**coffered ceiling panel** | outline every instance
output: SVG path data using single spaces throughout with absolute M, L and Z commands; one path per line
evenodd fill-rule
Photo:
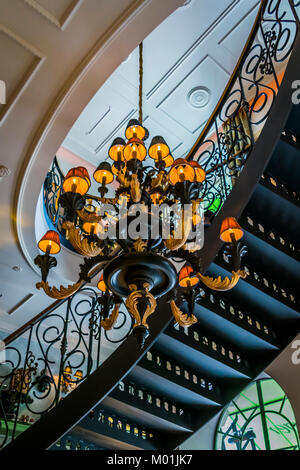
M 211 110 L 218 102 L 220 91 L 224 89 L 230 77 L 212 58 L 206 57 L 182 83 L 181 82 L 159 106 L 163 111 L 179 123 L 183 127 L 187 129 L 192 134 L 196 132 L 210 116 Z M 201 121 L 199 119 L 200 115 Z
M 249 23 L 254 24 L 255 19 L 257 12 L 255 8 L 245 16 L 242 21 L 237 22 L 232 29 L 227 32 L 222 39 L 219 44 L 225 48 L 231 53 L 233 57 L 237 57 L 241 51 L 240 37 L 247 37 L 249 29 Z
M 144 122 L 150 133 L 150 139 L 155 135 L 163 135 L 170 147 L 175 158 L 186 156 L 212 112 L 228 81 L 253 25 L 259 4 L 258 0 L 190 0 L 170 16 L 144 40 L 143 54 L 144 58 L 143 89 L 143 112 Z M 138 118 L 139 52 L 137 47 L 110 77 L 87 106 L 69 133 L 63 144 L 70 151 L 96 165 L 101 161 L 108 158 L 108 149 L 114 137 L 123 136 L 129 118 Z
M 42 59 L 42 53 L 36 49 L 19 36 L 13 31 L 5 26 L 0 24 L 0 60 L 3 65 L 1 68 L 1 79 L 6 83 L 6 104 L 0 104 L 0 121 L 9 110 L 14 103 L 17 97 L 26 84 L 29 82 L 39 64 Z
M 149 98 L 180 65 L 184 63 L 189 56 L 197 48 L 199 48 L 205 39 L 211 32 L 211 28 L 216 26 L 224 17 L 233 5 L 237 4 L 239 0 L 191 0 L 185 7 L 181 7 L 162 23 L 144 42 L 145 49 L 144 54 L 144 65 L 145 69 L 144 82 L 144 89 L 145 95 Z M 122 77 L 136 86 L 138 65 L 138 54 L 132 54 L 127 62 L 121 65 L 118 70 Z
M 80 4 L 82 0 L 27 0 L 23 0 L 30 6 L 34 9 L 46 19 L 58 27 L 63 28 L 66 22 L 70 16 Z

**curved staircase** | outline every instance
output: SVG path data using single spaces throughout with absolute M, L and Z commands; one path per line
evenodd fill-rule
M 300 276 L 299 266 L 300 190 L 298 177 L 300 170 L 300 108 L 291 103 L 292 83 L 297 77 L 300 48 L 299 20 L 297 15 L 298 3 L 291 0 L 287 3 L 297 31 L 283 80 L 258 138 L 254 138 L 242 171 L 219 213 L 206 231 L 205 252 L 202 259 L 203 269 L 214 276 L 230 274 L 228 260 L 221 249 L 218 237 L 221 220 L 228 215 L 236 216 L 245 232 L 244 240 L 249 250 L 244 259 L 249 275 L 230 292 L 216 293 L 203 286 L 197 290 L 195 311 L 199 323 L 187 329 L 172 323 L 168 304 L 162 298 L 151 322 L 151 335 L 141 352 L 130 334 L 104 362 L 99 361 L 90 368 L 84 381 L 18 436 L 16 429 L 12 434 L 14 439 L 4 447 L 4 452 L 22 449 L 130 449 L 171 450 L 181 444 L 215 415 L 250 382 L 261 373 L 300 331 L 299 301 L 296 294 Z M 236 79 L 240 79 L 244 64 L 264 17 L 272 15 L 284 26 L 284 20 L 278 11 L 272 11 L 273 2 L 263 0 L 260 15 L 233 77 L 210 122 L 214 122 L 232 90 Z M 12 344 L 34 327 L 32 323 L 6 340 L 7 345 Z M 189 158 L 195 158 L 209 131 L 209 125 L 192 150 Z M 182 310 L 188 313 L 188 305 L 183 301 Z

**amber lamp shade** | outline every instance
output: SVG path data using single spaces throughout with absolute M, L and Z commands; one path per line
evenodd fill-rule
M 170 170 L 169 175 L 169 180 L 172 185 L 174 185 L 179 182 L 189 181 L 194 183 L 195 179 L 195 171 L 192 165 L 187 160 L 183 159 L 176 159 L 173 164 Z
M 86 194 L 91 184 L 88 172 L 85 167 L 77 167 L 69 170 L 64 180 L 63 185 L 63 190 L 66 192 L 71 192 L 78 193 L 82 195 Z
M 120 138 L 116 138 L 112 143 L 112 144 L 109 150 L 109 155 L 112 160 L 117 161 L 123 160 L 123 151 L 125 146 L 125 142 L 124 139 Z
M 234 217 L 229 217 L 224 219 L 221 226 L 220 235 L 220 239 L 224 242 L 231 243 L 231 242 L 240 240 L 243 237 L 244 233 L 242 229 Z
M 199 183 L 201 183 L 205 180 L 206 176 L 206 173 L 199 163 L 195 161 L 191 161 L 190 164 L 194 169 L 195 173 L 195 181 Z
M 168 155 L 164 158 L 163 157 L 163 161 L 165 164 L 165 168 L 168 168 L 173 165 L 174 161 L 174 159 L 172 155 L 170 154 Z
M 112 172 L 111 165 L 107 162 L 101 162 L 93 174 L 94 180 L 101 184 L 109 184 L 113 181 L 114 177 L 113 173 Z
M 199 283 L 199 279 L 195 276 L 190 275 L 193 273 L 193 268 L 190 266 L 185 266 L 180 270 L 179 275 L 179 285 L 182 287 L 192 287 Z
M 91 235 L 96 235 L 102 231 L 102 227 L 99 223 L 95 223 L 85 222 L 82 227 L 85 232 Z
M 152 140 L 148 152 L 150 157 L 155 160 L 163 159 L 167 157 L 170 153 L 170 150 L 163 137 L 159 136 L 155 136 Z
M 125 132 L 125 136 L 128 140 L 134 138 L 136 138 L 140 140 L 143 140 L 146 134 L 146 130 L 145 129 L 138 120 L 134 119 L 130 120 L 128 124 Z
M 43 237 L 38 243 L 38 248 L 42 251 L 49 254 L 57 254 L 60 250 L 61 248 L 60 243 L 60 239 L 58 233 L 54 231 L 47 231 L 45 235 Z
M 106 285 L 103 279 L 103 274 L 102 274 L 97 285 L 97 288 L 103 292 L 106 292 L 107 290 Z
M 147 152 L 146 148 L 144 145 L 142 140 L 132 137 L 127 143 L 124 149 L 123 153 L 125 161 L 130 161 L 128 160 L 136 159 L 142 161 L 146 158 Z

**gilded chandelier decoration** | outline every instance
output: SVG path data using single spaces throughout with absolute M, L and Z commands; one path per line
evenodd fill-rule
M 142 89 L 142 67 L 140 67 L 140 105 L 139 120 L 130 119 L 125 131 L 125 139 L 116 136 L 109 149 L 108 155 L 112 163 L 106 161 L 100 162 L 93 175 L 94 180 L 99 184 L 98 211 L 93 206 L 96 197 L 87 194 L 92 182 L 85 167 L 71 168 L 61 182 L 61 187 L 57 193 L 57 206 L 64 210 L 61 225 L 61 233 L 76 252 L 84 257 L 80 268 L 78 281 L 67 287 L 50 287 L 47 281 L 48 272 L 58 264 L 54 256 L 60 251 L 59 233 L 49 230 L 37 245 L 46 254 L 37 256 L 35 262 L 41 269 L 43 280 L 36 285 L 50 297 L 61 299 L 71 296 L 80 288 L 83 282 L 90 282 L 92 271 L 102 266 L 103 272 L 98 284 L 104 316 L 101 321 L 101 326 L 108 331 L 116 325 L 120 305 L 124 303 L 132 319 L 132 332 L 141 348 L 149 334 L 149 318 L 155 312 L 158 299 L 165 296 L 176 322 L 187 327 L 197 322 L 192 305 L 190 313 L 183 313 L 176 303 L 177 288 L 188 291 L 200 281 L 212 290 L 225 291 L 233 288 L 241 278 L 245 278 L 246 274 L 240 266 L 245 249 L 239 244 L 244 232 L 233 217 L 223 220 L 220 237 L 228 245 L 227 251 L 233 262 L 232 277 L 223 279 L 204 275 L 201 271 L 201 250 L 203 246 L 204 223 L 208 221 L 202 209 L 203 201 L 211 191 L 211 186 L 207 181 L 207 172 L 199 162 L 181 158 L 174 159 L 168 145 L 162 136 L 154 136 L 147 150 L 145 142 L 150 134 L 143 124 L 141 103 Z M 225 130 L 234 145 L 237 134 L 231 131 L 229 122 Z M 247 129 L 247 115 L 244 110 L 240 114 L 245 129 Z M 177 275 L 178 265 L 182 262 L 186 264 Z M 233 153 L 227 163 L 232 168 Z M 142 46 L 140 46 L 140 59 L 142 60 Z

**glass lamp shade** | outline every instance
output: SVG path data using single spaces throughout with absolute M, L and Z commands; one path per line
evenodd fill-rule
M 38 243 L 38 248 L 42 251 L 46 253 L 52 254 L 56 254 L 59 252 L 61 248 L 60 243 L 60 239 L 58 233 L 54 231 L 47 231 L 46 233 Z
M 167 157 L 170 153 L 170 150 L 163 137 L 159 136 L 155 136 L 152 140 L 148 152 L 150 157 L 155 160 L 163 159 Z
M 101 184 L 109 184 L 113 181 L 114 177 L 113 173 L 112 172 L 111 165 L 107 162 L 101 162 L 93 174 L 94 180 Z
M 120 138 L 115 138 L 109 150 L 109 155 L 111 159 L 115 161 L 121 160 L 125 159 L 123 157 L 123 151 L 126 144 L 125 143 L 124 139 Z
M 193 268 L 190 266 L 185 266 L 180 270 L 179 275 L 179 285 L 182 287 L 192 287 L 199 283 L 199 279 L 195 276 L 191 276 L 191 275 L 193 272 Z
M 234 217 L 229 217 L 224 219 L 221 226 L 220 235 L 220 239 L 224 242 L 230 243 L 234 240 L 231 239 L 234 237 L 236 241 L 240 240 L 243 237 L 244 233 L 242 229 Z
M 127 143 L 124 149 L 123 153 L 125 161 L 130 161 L 128 160 L 136 159 L 142 161 L 146 158 L 147 152 L 146 148 L 141 140 L 137 138 L 131 138 Z
M 125 137 L 129 140 L 133 138 L 136 138 L 140 140 L 143 140 L 146 134 L 146 130 L 145 129 L 138 120 L 134 119 L 133 119 L 128 122 L 128 124 L 125 133 Z
M 103 279 L 103 274 L 102 274 L 97 285 L 97 288 L 103 292 L 105 293 L 107 289 L 106 286 L 106 285 Z
M 201 183 L 205 180 L 206 176 L 206 173 L 199 163 L 195 161 L 191 161 L 190 164 L 194 168 L 195 172 L 195 181 L 199 183 Z
M 189 181 L 194 183 L 195 179 L 195 171 L 193 166 L 187 160 L 183 159 L 180 158 L 175 160 L 170 170 L 169 175 L 169 180 L 172 185 L 174 185 L 179 182 Z
M 97 223 L 95 223 L 85 222 L 82 227 L 85 232 L 91 235 L 96 235 L 101 232 L 102 232 L 102 228 L 101 224 Z
M 63 190 L 66 192 L 71 192 L 78 193 L 82 195 L 86 194 L 91 184 L 88 172 L 85 167 L 77 167 L 69 170 L 64 180 L 63 185 Z

